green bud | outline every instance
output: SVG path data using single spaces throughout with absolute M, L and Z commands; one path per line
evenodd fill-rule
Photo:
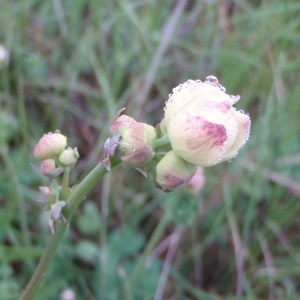
M 68 147 L 68 148 L 64 150 L 59 154 L 58 158 L 58 162 L 64 166 L 67 167 L 73 166 L 77 161 L 79 157 L 79 154 L 77 148 L 71 149 L 73 148 Z
M 165 155 L 159 162 L 156 167 L 156 181 L 161 188 L 166 191 L 174 190 L 183 186 L 189 183 L 196 171 L 196 166 L 192 164 L 187 162 L 181 158 L 173 151 L 168 151 Z

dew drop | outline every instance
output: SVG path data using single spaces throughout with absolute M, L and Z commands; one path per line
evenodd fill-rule
M 213 76 L 214 75 L 210 75 L 205 78 L 205 82 L 210 83 L 218 83 L 218 81 L 217 77 Z

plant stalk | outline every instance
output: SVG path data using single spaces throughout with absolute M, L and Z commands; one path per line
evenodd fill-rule
M 168 136 L 166 135 L 156 140 L 155 144 L 155 148 L 156 150 L 160 148 L 162 148 L 166 146 L 169 146 L 170 145 L 170 141 Z
M 66 220 L 66 221 L 61 223 L 57 223 L 55 233 L 49 238 L 45 249 L 41 257 L 37 267 L 34 272 L 30 280 L 25 289 L 20 296 L 20 300 L 32 300 L 44 278 L 48 269 L 52 259 L 61 241 L 72 216 L 81 202 L 83 202 L 84 198 L 96 185 L 108 171 L 99 163 L 95 168 L 91 170 L 82 181 L 74 190 L 67 201 L 67 205 L 63 210 L 63 214 Z M 112 168 L 120 164 L 120 161 L 114 161 L 111 166 Z

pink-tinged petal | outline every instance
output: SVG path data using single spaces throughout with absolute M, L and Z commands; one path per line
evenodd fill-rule
M 56 167 L 55 160 L 53 159 L 46 159 L 41 162 L 41 164 L 40 169 L 42 174 L 46 176 L 51 176 L 53 171 L 54 171 Z
M 35 146 L 34 151 L 34 157 L 40 160 L 51 159 L 53 158 L 62 151 L 66 147 L 67 143 L 67 137 L 63 135 L 58 132 L 56 132 L 52 133 L 44 134 L 43 136 L 38 142 Z
M 218 105 L 220 110 L 229 110 L 233 102 L 233 98 L 227 94 L 222 91 L 217 87 L 199 80 L 195 81 L 193 80 L 189 80 L 181 85 L 180 85 L 173 89 L 173 95 L 172 93 L 166 103 L 165 112 L 165 120 L 167 127 L 170 120 L 174 115 L 191 106 L 196 105 L 202 110 L 204 108 L 211 109 L 208 107 L 212 107 L 215 109 Z
M 234 142 L 229 149 L 227 149 L 226 153 L 223 158 L 222 161 L 224 161 L 228 160 L 232 158 L 237 154 L 239 149 L 243 146 L 248 139 L 250 134 L 251 121 L 249 116 L 248 115 L 238 111 L 236 111 L 234 115 L 235 115 L 235 117 L 238 122 L 238 131 Z
M 171 119 L 168 128 L 168 134 L 173 149 L 180 157 L 189 162 L 199 166 L 211 166 L 216 164 L 223 158 L 225 145 L 224 145 L 227 139 L 227 135 L 225 126 L 221 124 L 216 124 L 208 121 L 200 115 L 194 115 L 184 112 Z
M 119 147 L 121 151 L 121 159 L 128 164 L 135 167 L 140 167 L 153 158 L 154 154 L 154 147 L 156 139 L 156 135 L 155 128 L 145 123 L 136 122 L 127 127 L 123 132 L 120 140 Z
M 115 135 L 115 134 L 123 132 L 126 128 L 130 127 L 133 124 L 137 122 L 131 117 L 126 115 L 122 115 L 113 120 L 112 125 L 111 123 L 110 130 L 111 134 Z
M 233 106 L 240 98 L 240 96 L 233 96 L 226 93 L 224 87 L 220 84 L 215 76 L 209 75 L 204 82 L 197 80 L 189 80 L 173 89 L 173 92 L 166 103 L 163 128 L 167 130 L 174 151 L 185 160 L 200 166 L 210 166 L 233 157 L 249 136 L 250 126 L 250 119 L 242 113 L 237 111 Z

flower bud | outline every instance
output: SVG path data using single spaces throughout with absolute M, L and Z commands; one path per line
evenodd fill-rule
M 251 122 L 249 116 L 240 111 L 237 111 L 232 105 L 239 100 L 239 96 L 231 96 L 225 93 L 225 88 L 220 85 L 214 76 L 208 76 L 205 82 L 190 80 L 183 84 L 173 89 L 173 93 L 170 97 L 166 104 L 164 122 L 165 127 L 171 144 L 174 151 L 185 160 L 193 164 L 204 167 L 214 165 L 220 162 L 228 160 L 235 156 L 239 150 L 249 137 Z
M 70 166 L 73 166 L 77 161 L 79 157 L 79 154 L 77 148 L 71 149 L 73 148 L 68 147 L 68 148 L 64 150 L 59 154 L 58 158 L 58 162 L 62 164 L 62 165 L 66 167 Z
M 137 122 L 132 118 L 126 115 L 122 115 L 115 119 L 112 124 L 110 128 L 111 133 L 115 135 L 121 135 L 119 143 L 119 148 L 121 153 L 120 157 L 122 161 L 133 167 L 140 167 L 152 159 L 154 155 L 154 147 L 156 139 L 156 133 L 154 127 L 151 126 L 145 123 Z
M 63 150 L 64 150 L 67 144 L 67 137 L 58 132 L 54 132 L 56 133 L 52 133 L 44 134 L 43 136 L 36 145 L 34 149 L 34 155 L 37 159 L 42 160 L 54 158 L 57 155 Z
M 122 161 L 133 167 L 140 167 L 142 166 L 152 159 L 155 153 L 154 151 L 154 147 L 156 139 L 156 133 L 154 127 L 144 123 L 134 122 L 123 131 L 119 145 L 121 152 L 121 157 Z
M 118 117 L 112 122 L 112 123 L 110 127 L 110 133 L 114 135 L 118 133 L 122 133 L 125 129 L 130 127 L 133 123 L 138 123 L 131 117 L 126 115 L 122 115 Z
M 41 164 L 40 169 L 42 174 L 46 176 L 52 176 L 52 172 L 56 169 L 55 160 L 53 159 L 46 159 L 41 162 Z
M 189 183 L 196 171 L 196 166 L 192 164 L 185 161 L 181 158 L 173 151 L 169 151 L 159 162 L 156 167 L 156 182 L 161 186 L 163 190 L 173 190 L 183 186 Z

